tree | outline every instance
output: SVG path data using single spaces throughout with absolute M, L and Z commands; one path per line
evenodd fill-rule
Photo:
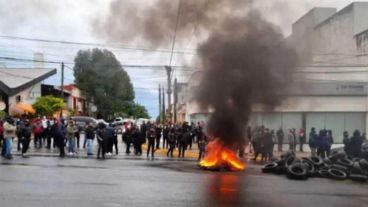
M 150 119 L 149 113 L 148 113 L 147 109 L 143 106 L 137 103 L 133 103 L 135 102 L 129 104 L 128 109 L 127 111 L 129 116 L 131 116 L 135 118 L 143 118 Z
M 75 82 L 78 87 L 86 97 L 88 101 L 93 102 L 97 107 L 99 116 L 106 119 L 114 113 L 124 111 L 125 106 L 130 102 L 134 100 L 134 91 L 128 74 L 122 67 L 119 61 L 118 61 L 113 53 L 107 50 L 101 50 L 96 48 L 92 50 L 81 50 L 76 54 L 74 70 Z
M 44 116 L 51 116 L 55 114 L 57 112 L 62 110 L 64 106 L 64 104 L 63 99 L 52 96 L 44 96 L 37 98 L 36 102 L 33 104 L 33 108 L 35 109 L 37 114 Z

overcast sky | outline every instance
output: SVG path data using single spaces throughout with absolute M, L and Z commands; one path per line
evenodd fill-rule
M 138 41 L 112 42 L 101 34 L 96 33 L 93 23 L 97 20 L 104 20 L 110 13 L 110 4 L 113 0 L 0 0 L 0 36 L 12 36 L 52 40 L 99 43 L 107 44 L 112 43 L 127 48 L 144 48 L 148 47 L 145 43 Z M 282 30 L 285 36 L 291 33 L 291 24 L 313 7 L 334 7 L 340 9 L 350 4 L 353 0 L 253 0 L 253 7 L 259 9 L 265 18 L 279 26 Z M 0 37 L 0 57 L 33 58 L 33 52 L 45 53 L 45 60 L 65 61 L 68 67 L 72 68 L 73 59 L 79 49 L 93 48 L 93 46 L 69 45 L 57 43 L 49 43 L 17 40 Z M 165 85 L 166 75 L 164 70 L 152 70 L 132 68 L 126 68 L 132 80 L 136 94 L 136 101 L 146 106 L 152 117 L 157 117 L 158 111 L 157 88 L 159 84 Z M 110 48 L 115 54 L 123 65 L 165 65 L 169 63 L 170 53 L 156 53 L 132 49 L 114 49 Z M 175 54 L 171 65 L 186 65 L 195 67 L 193 59 L 195 55 L 190 54 Z M 195 48 L 196 36 L 179 36 L 177 49 L 189 50 Z M 128 6 L 145 7 L 152 5 L 153 0 L 119 0 Z M 33 63 L 23 62 L 8 62 L 0 59 L 0 63 L 5 63 L 7 67 L 32 67 Z M 174 76 L 183 81 L 190 76 L 188 72 L 175 71 Z M 72 70 L 66 68 L 66 83 L 73 83 Z M 48 79 L 46 83 L 60 84 L 60 74 Z M 59 64 L 47 64 L 44 66 L 60 69 Z

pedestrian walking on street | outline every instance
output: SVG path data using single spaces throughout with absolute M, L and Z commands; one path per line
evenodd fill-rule
M 134 147 L 134 151 L 135 155 L 140 156 L 142 155 L 142 144 L 143 144 L 145 139 L 144 138 L 135 125 L 132 129 L 132 135 L 131 135 Z
M 305 130 L 304 128 L 300 128 L 299 133 L 299 148 L 300 152 L 304 152 L 303 147 L 304 143 L 305 145 L 306 139 Z
M 55 118 L 54 123 L 51 128 L 52 135 L 54 139 L 54 141 L 56 145 L 59 149 L 59 155 L 61 158 L 65 157 L 65 141 L 66 139 L 64 131 L 64 127 L 62 121 L 56 120 Z
M 185 156 L 185 152 L 187 149 L 190 138 L 191 140 L 191 135 L 189 130 L 187 128 L 183 127 L 179 132 L 178 137 L 179 145 L 178 143 L 179 151 L 179 158 L 184 158 Z
M 112 127 L 113 131 L 112 144 L 112 148 L 115 148 L 115 154 L 117 155 L 119 154 L 118 145 L 118 132 L 116 128 Z
M 156 149 L 160 149 L 159 144 L 160 146 L 160 142 L 162 131 L 161 126 L 159 125 L 157 125 L 155 129 L 156 131 Z
M 17 127 L 16 131 L 17 141 L 17 151 L 21 151 L 22 145 L 22 131 L 24 127 L 24 123 L 21 119 L 19 122 L 18 120 L 16 127 Z
M 328 146 L 328 142 L 327 131 L 323 129 L 324 130 L 320 130 L 317 141 L 317 156 L 322 157 L 320 158 L 324 158 L 326 157 L 326 153 Z
M 26 121 L 23 128 L 22 129 L 21 133 L 22 147 L 22 157 L 27 157 L 27 153 L 31 139 L 31 137 L 32 131 L 31 126 L 29 121 Z
M 122 138 L 124 143 L 126 144 L 126 152 L 124 153 L 129 154 L 130 154 L 130 148 L 133 140 L 132 139 L 132 130 L 133 129 L 129 128 L 123 133 L 123 138 Z
M 173 128 L 171 128 L 168 134 L 168 138 L 167 140 L 169 148 L 167 152 L 167 157 L 173 157 L 173 152 L 176 146 L 176 138 L 175 129 Z
M 162 134 L 163 134 L 163 149 L 167 149 L 168 147 L 168 136 L 170 129 L 168 125 L 166 123 L 165 126 L 164 126 Z
M 76 141 L 75 134 L 77 130 L 76 126 L 75 125 L 73 120 L 70 120 L 66 129 L 67 134 L 68 146 L 68 154 L 70 155 L 74 155 L 75 153 L 75 149 Z
M 334 142 L 332 131 L 333 130 L 328 130 L 327 133 L 327 141 L 326 156 L 328 157 L 330 156 L 332 145 Z
M 284 137 L 284 133 L 282 129 L 283 128 L 279 128 L 277 132 L 276 131 L 277 137 L 278 151 L 280 152 L 284 151 L 282 149 Z
M 104 138 L 105 124 L 101 123 L 100 123 L 96 132 L 96 135 L 98 143 L 97 160 L 98 158 L 99 160 L 101 156 L 102 159 L 105 159 L 105 142 Z
M 344 150 L 347 155 L 351 155 L 350 145 L 350 141 L 349 134 L 347 131 L 344 131 L 343 134 L 343 138 Z
M 36 119 L 33 127 L 34 141 L 34 147 L 37 148 L 41 148 L 42 146 L 42 137 L 43 129 L 42 124 L 40 119 Z
M 80 132 L 82 131 L 82 127 L 76 123 L 75 124 L 75 133 L 74 135 L 76 139 L 76 146 L 79 150 L 80 146 Z
M 354 157 L 361 157 L 361 148 L 363 141 L 363 139 L 361 135 L 359 130 L 355 130 L 353 134 L 353 135 L 350 140 L 350 144 L 351 156 Z
M 13 118 L 9 117 L 7 117 L 3 125 L 4 134 L 4 138 L 5 142 L 4 142 L 2 154 L 5 158 L 10 159 L 12 159 L 12 152 L 11 154 L 12 148 L 12 140 L 15 138 L 16 134 L 16 127 Z
M 155 142 L 157 134 L 155 129 L 153 125 L 149 130 L 147 135 L 148 143 L 147 153 L 147 157 L 149 157 L 150 152 L 151 154 L 152 159 L 154 157 L 155 147 Z
M 93 154 L 93 141 L 95 137 L 95 133 L 94 128 L 92 124 L 93 123 L 87 123 L 87 127 L 85 131 L 86 146 L 87 150 L 87 154 L 88 156 L 92 156 Z
M 312 156 L 316 156 L 316 152 L 318 139 L 318 136 L 316 132 L 314 127 L 312 127 L 310 132 L 309 135 L 309 139 L 308 143 L 311 150 L 311 154 Z
M 296 151 L 296 138 L 295 129 L 293 128 L 294 129 L 290 129 L 288 135 L 289 146 L 289 150 L 290 150 L 294 152 Z

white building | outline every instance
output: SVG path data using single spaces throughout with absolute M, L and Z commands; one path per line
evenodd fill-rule
M 348 131 L 350 136 L 356 128 L 365 133 L 368 128 L 368 2 L 355 2 L 339 11 L 334 8 L 314 8 L 294 23 L 292 33 L 286 40 L 290 44 L 295 46 L 301 56 L 305 58 L 302 65 L 295 74 L 295 82 L 301 83 L 286 92 L 290 95 L 273 112 L 265 112 L 254 107 L 253 114 L 250 121 L 250 125 L 263 125 L 268 128 L 273 129 L 283 128 L 285 130 L 292 128 L 306 128 L 308 133 L 311 127 L 318 129 L 330 129 L 334 132 L 335 143 L 341 143 L 343 131 Z M 200 110 L 196 103 L 189 100 L 187 107 L 187 121 L 201 121 L 207 119 L 208 113 Z M 200 72 L 196 72 L 190 81 L 189 90 L 195 89 L 200 78 Z
M 35 102 L 37 98 L 41 96 L 41 82 L 52 75 L 56 74 L 56 69 L 32 68 L 0 68 L 0 101 L 4 102 L 6 106 L 5 110 L 9 115 L 22 114 L 25 112 L 31 112 L 27 110 L 33 107 L 30 106 Z

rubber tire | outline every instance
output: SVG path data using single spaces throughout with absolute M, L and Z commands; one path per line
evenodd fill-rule
M 327 165 L 328 166 L 333 164 L 333 162 L 328 158 L 327 158 L 323 159 L 323 160 L 325 167 Z
M 285 161 L 285 166 L 287 167 L 291 166 L 294 162 L 296 158 L 292 156 L 288 157 Z
M 336 163 L 344 166 L 348 168 L 351 168 L 353 166 L 353 162 L 349 159 L 347 158 L 343 158 L 338 160 L 337 161 Z
M 319 166 L 323 165 L 324 161 L 323 163 L 323 159 L 317 156 L 311 156 L 310 158 L 315 166 L 315 167 L 319 167 Z
M 360 165 L 362 169 L 368 171 L 368 161 L 365 159 L 360 159 L 359 161 L 359 165 Z
M 303 157 L 302 159 L 302 163 L 307 167 L 308 176 L 314 176 L 316 174 L 316 170 L 314 165 L 312 161 L 308 158 Z
M 330 174 L 328 170 L 330 169 L 321 169 L 319 170 L 318 171 L 318 176 L 324 178 L 329 178 L 330 176 Z
M 302 180 L 304 180 L 308 178 L 307 171 L 304 165 L 300 163 L 296 163 L 289 166 L 288 165 L 287 172 L 287 177 L 291 179 Z
M 342 165 L 336 164 L 334 164 L 330 166 L 330 168 L 335 169 L 341 170 L 345 172 L 346 174 L 348 172 L 348 168 Z
M 360 182 L 366 182 L 368 178 L 368 176 L 364 175 L 354 174 L 350 174 L 349 178 L 353 181 Z
M 276 173 L 276 172 L 278 165 L 276 162 L 272 162 L 272 163 L 267 164 L 262 168 L 262 172 L 265 173 Z
M 337 180 L 344 180 L 347 178 L 347 174 L 344 171 L 337 169 L 332 168 L 328 170 L 329 175 L 330 173 L 330 178 Z
M 331 161 L 331 162 L 335 162 L 339 159 L 344 158 L 346 155 L 347 154 L 343 151 L 333 151 L 335 152 L 331 154 L 329 158 Z
M 359 163 L 360 162 L 354 162 L 352 167 L 351 170 L 351 174 L 363 174 L 363 171 Z

